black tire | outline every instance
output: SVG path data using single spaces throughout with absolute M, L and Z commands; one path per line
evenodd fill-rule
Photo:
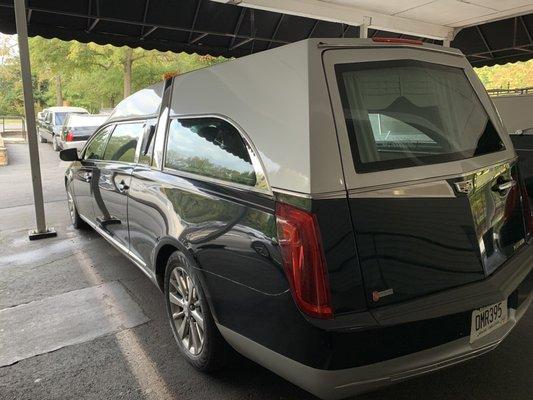
M 181 251 L 176 251 L 170 256 L 166 267 L 164 284 L 166 311 L 176 342 L 181 353 L 194 368 L 203 372 L 212 372 L 220 369 L 225 366 L 231 354 L 231 350 L 220 334 L 216 326 L 206 298 L 204 290 L 195 270 L 190 264 L 186 256 Z M 192 354 L 191 350 L 186 347 L 183 341 L 180 337 L 176 325 L 180 321 L 173 318 L 173 313 L 171 303 L 169 293 L 171 291 L 179 296 L 178 290 L 171 283 L 171 274 L 174 278 L 173 272 L 175 269 L 181 273 L 183 270 L 193 281 L 203 316 L 203 343 L 198 354 Z M 194 322 L 193 316 L 183 318 L 189 318 Z
M 77 211 L 77 209 L 72 195 L 68 189 L 67 190 L 67 204 L 71 220 L 71 222 L 74 228 L 78 230 L 82 229 L 86 229 L 88 228 L 88 224 L 82 219 Z

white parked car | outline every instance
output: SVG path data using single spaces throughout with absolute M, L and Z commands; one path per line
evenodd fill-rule
M 86 142 L 100 125 L 101 125 L 108 119 L 108 115 L 71 114 L 67 116 L 59 134 L 56 139 L 57 149 L 63 149 L 74 148 L 81 150 L 84 146 Z
M 55 150 L 59 150 L 54 139 L 60 132 L 60 130 L 66 118 L 70 114 L 90 114 L 85 108 L 77 107 L 51 107 L 45 110 L 44 120 L 39 121 L 38 132 L 41 143 L 52 142 Z

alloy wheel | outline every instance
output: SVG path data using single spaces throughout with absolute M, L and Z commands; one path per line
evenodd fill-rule
M 170 306 L 172 322 L 176 329 L 177 338 L 181 341 L 184 349 L 194 356 L 199 355 L 202 350 L 204 341 L 204 315 L 199 296 L 198 290 L 192 279 L 184 269 L 180 267 L 176 267 L 170 274 L 168 296 L 170 302 Z

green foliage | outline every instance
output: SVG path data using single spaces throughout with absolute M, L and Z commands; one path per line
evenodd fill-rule
M 183 171 L 188 172 L 237 183 L 250 186 L 254 185 L 256 181 L 256 177 L 254 172 L 242 172 L 213 164 L 208 158 L 196 156 L 192 157 L 187 157 L 183 156 L 174 150 L 169 148 L 167 155 L 167 164 L 171 167 Z
M 124 96 L 125 80 L 129 80 L 133 92 L 162 80 L 164 75 L 170 73 L 183 73 L 223 61 L 226 59 L 214 57 L 132 49 L 125 47 L 119 48 L 108 45 L 87 44 L 35 37 L 29 39 L 31 64 L 34 80 L 34 93 L 37 111 L 43 108 L 54 105 L 61 100 L 70 105 L 84 107 L 95 113 L 102 108 L 113 108 Z M 19 114 L 23 112 L 22 91 L 18 58 L 13 56 L 9 58 L 4 56 L 0 65 L 0 89 L 3 94 L 0 98 L 0 114 Z M 131 63 L 131 76 L 127 72 L 127 63 Z M 2 51 L 2 43 L 0 43 L 0 55 L 5 55 Z
M 49 40 L 40 37 L 30 38 L 30 52 L 34 83 L 34 96 L 37 110 L 54 105 L 61 100 L 73 106 L 83 106 L 95 113 L 102 108 L 113 108 L 123 97 L 127 79 L 130 83 L 132 92 L 162 80 L 164 75 L 170 73 L 184 73 L 225 61 L 222 57 L 215 57 L 152 51 L 140 49 L 117 48 L 109 45 L 85 44 L 73 41 L 67 42 L 56 39 Z M 23 110 L 22 90 L 18 57 L 9 48 L 7 40 L 0 40 L 0 114 L 21 114 Z M 484 85 L 489 89 L 510 87 L 512 88 L 533 86 L 533 60 L 526 62 L 479 68 L 475 69 Z M 131 75 L 128 79 L 125 65 L 131 61 Z
M 498 65 L 490 67 L 474 68 L 480 79 L 487 89 L 499 89 L 516 88 L 533 87 L 533 59 L 526 62 L 511 63 L 503 65 Z
M 18 65 L 14 62 L 9 62 L 11 63 L 2 65 L 0 69 L 0 93 L 3 93 L 0 97 L 0 115 L 21 115 L 23 108 L 22 88 L 20 82 L 20 74 Z

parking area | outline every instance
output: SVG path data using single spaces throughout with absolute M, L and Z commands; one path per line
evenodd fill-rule
M 250 361 L 239 358 L 225 370 L 211 375 L 196 372 L 180 357 L 165 316 L 163 299 L 160 293 L 139 270 L 103 239 L 91 231 L 76 231 L 70 226 L 63 184 L 63 173 L 67 164 L 60 160 L 49 144 L 40 144 L 41 165 L 47 220 L 58 232 L 57 238 L 28 242 L 27 231 L 35 225 L 32 201 L 31 183 L 27 144 L 8 144 L 9 166 L 0 168 L 0 399 L 122 398 L 133 399 L 312 399 L 310 395 Z M 531 372 L 533 368 L 533 313 L 529 311 L 514 331 L 495 351 L 466 363 L 426 376 L 357 397 L 361 399 L 491 399 L 496 398 L 531 399 L 533 395 Z

